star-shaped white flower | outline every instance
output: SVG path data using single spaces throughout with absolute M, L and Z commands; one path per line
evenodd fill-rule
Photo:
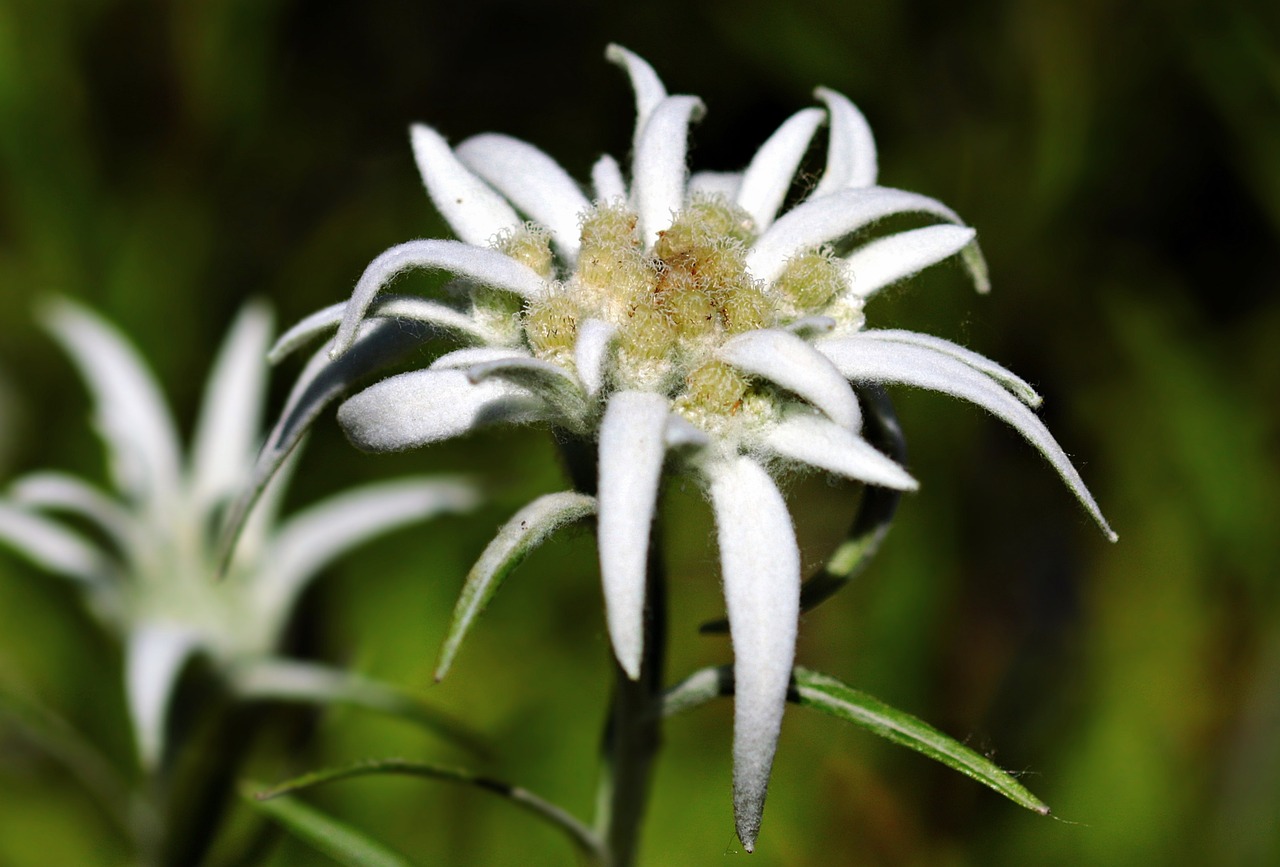
M 369 451 L 402 450 L 459 436 L 486 424 L 543 422 L 598 444 L 598 536 L 609 633 L 618 662 L 634 678 L 643 657 L 646 559 L 660 478 L 668 466 L 702 481 L 714 509 L 735 662 L 734 797 L 739 836 L 750 850 L 758 829 L 793 663 L 799 609 L 800 565 L 791 519 L 773 476 L 779 466 L 804 465 L 872 485 L 907 491 L 917 487 L 908 472 L 861 438 L 862 413 L 853 384 L 898 383 L 941 391 L 977 403 L 1011 424 L 1042 453 L 1109 537 L 1111 532 L 1071 462 L 1030 408 L 1040 403 L 1032 388 L 1005 368 L 948 341 L 906 331 L 864 330 L 863 305 L 878 290 L 953 256 L 960 256 L 981 291 L 987 291 L 986 270 L 974 234 L 949 207 L 925 196 L 876 185 L 876 146 L 863 116 L 844 96 L 824 88 L 815 92 L 826 108 L 804 108 L 781 125 L 742 172 L 687 174 L 687 128 L 704 110 L 696 97 L 669 94 L 650 66 L 628 50 L 612 45 L 607 57 L 627 70 L 636 94 L 637 115 L 630 180 L 608 155 L 595 164 L 588 194 L 540 149 L 500 134 L 482 134 L 451 147 L 435 129 L 413 126 L 412 147 L 428 193 L 459 239 L 410 241 L 385 251 L 369 265 L 348 301 L 320 311 L 288 332 L 274 351 L 279 356 L 335 325 L 334 357 L 360 347 L 391 319 L 446 331 L 468 344 L 421 369 L 383 379 L 345 401 L 337 415 L 352 443 Z M 828 156 L 820 181 L 801 203 L 780 214 L 812 138 L 824 120 L 829 125 Z M 398 274 L 415 267 L 443 270 L 457 277 L 440 301 L 379 294 Z M 523 513 L 519 524 L 543 534 L 559 517 L 583 513 L 579 499 L 545 500 Z M 866 241 L 864 230 L 884 217 L 915 214 L 928 224 Z M 268 469 L 284 445 L 267 448 Z
M 126 693 L 142 766 L 153 769 L 165 754 L 168 707 L 184 665 L 196 654 L 208 656 L 234 692 L 245 698 L 368 700 L 367 704 L 395 705 L 389 689 L 330 669 L 277 656 L 284 631 L 302 592 L 325 565 L 360 542 L 409 522 L 473 507 L 478 497 L 470 485 L 451 479 L 410 479 L 344 492 L 278 523 L 275 511 L 286 479 L 279 475 L 245 529 L 224 577 L 218 578 L 217 540 L 224 510 L 243 488 L 257 448 L 272 317 L 259 305 L 248 305 L 232 327 L 210 375 L 189 459 L 185 461 L 175 427 L 155 380 L 135 350 L 117 330 L 91 312 L 66 300 L 49 305 L 45 322 L 79 368 L 95 400 L 97 427 L 105 442 L 116 492 L 113 496 L 80 479 L 59 472 L 37 472 L 17 480 L 0 503 L 0 540 L 47 570 L 77 582 L 94 610 L 126 644 Z M 60 512 L 94 527 L 94 537 L 54 518 Z

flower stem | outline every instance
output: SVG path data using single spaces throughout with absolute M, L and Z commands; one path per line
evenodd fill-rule
M 643 820 L 651 786 L 654 765 L 661 743 L 663 680 L 666 638 L 666 576 L 659 522 L 656 518 L 650 534 L 646 575 L 644 645 L 639 677 L 632 681 L 611 653 L 614 676 L 614 693 L 602 740 L 602 768 L 598 786 L 596 829 L 609 856 L 606 867 L 633 867 L 638 851 Z M 575 488 L 584 493 L 597 494 L 598 476 L 594 449 L 590 443 L 574 440 L 561 445 Z

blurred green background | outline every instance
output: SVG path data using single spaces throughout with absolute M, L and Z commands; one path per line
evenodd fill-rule
M 939 269 L 871 303 L 869 321 L 953 338 L 1023 374 L 1047 396 L 1042 416 L 1077 463 L 1122 540 L 1109 547 L 1045 464 L 1003 424 L 938 394 L 896 393 L 921 491 L 905 500 L 885 549 L 859 583 L 804 619 L 798 659 L 924 718 L 1018 771 L 1062 821 L 1040 818 L 930 761 L 805 710 L 788 710 L 755 865 L 1257 865 L 1280 862 L 1280 402 L 1280 13 L 1273 2 L 763 2 L 338 3 L 273 0 L 0 0 L 0 483 L 43 466 L 105 479 L 82 384 L 31 315 L 40 296 L 67 294 L 103 312 L 137 341 L 188 427 L 209 362 L 234 312 L 250 296 L 270 299 L 282 325 L 346 296 L 368 259 L 399 240 L 446 234 L 419 185 L 405 133 L 410 120 L 429 121 L 453 140 L 491 129 L 536 142 L 581 178 L 602 151 L 626 156 L 633 112 L 625 77 L 602 60 L 609 40 L 646 56 L 674 92 L 697 92 L 709 106 L 691 151 L 694 168 L 736 168 L 821 83 L 853 97 L 878 134 L 882 183 L 937 196 L 979 229 L 995 292 L 976 297 L 955 267 Z M 412 454 L 372 458 L 350 450 L 329 416 L 312 439 L 290 495 L 296 505 L 358 481 L 410 471 L 465 470 L 492 481 L 499 495 L 479 515 L 402 531 L 349 557 L 319 583 L 311 601 L 318 655 L 417 689 L 495 738 L 494 771 L 589 814 L 609 666 L 591 537 L 562 538 L 533 556 L 496 600 L 443 685 L 426 687 L 460 579 L 497 525 L 529 497 L 565 486 L 545 431 L 507 430 Z M 66 588 L 4 550 L 0 555 L 0 681 L 59 711 L 122 763 L 129 761 L 118 652 Z M 391 777 L 319 789 L 312 800 L 426 864 L 573 864 L 568 845 L 533 819 L 486 793 Z M 670 722 L 645 839 L 644 864 L 712 864 L 739 857 L 730 809 L 730 709 L 727 701 Z M 64 770 L 0 720 L 0 865 L 127 864 L 125 841 Z M 720 605 L 709 513 L 694 491 L 669 492 L 673 606 L 671 676 L 730 659 L 726 641 L 695 634 Z M 263 778 L 374 755 L 465 761 L 455 749 L 397 722 L 340 710 L 325 714 L 295 765 L 260 762 Z M 819 564 L 852 514 L 857 491 L 814 478 L 790 492 L 806 560 Z M 271 864 L 332 863 L 284 839 Z M 276 376 L 277 408 L 296 364 Z

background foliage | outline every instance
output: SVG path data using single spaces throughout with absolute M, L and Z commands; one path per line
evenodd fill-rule
M 31 316 L 37 298 L 58 292 L 91 304 L 134 336 L 189 424 L 210 358 L 235 310 L 253 295 L 272 300 L 283 324 L 345 296 L 367 260 L 393 242 L 446 232 L 418 184 L 404 130 L 411 119 L 428 121 L 454 140 L 491 128 L 535 142 L 582 178 L 599 152 L 626 153 L 633 109 L 624 76 L 602 62 L 604 44 L 619 40 L 651 61 L 673 91 L 701 94 L 710 112 L 695 134 L 694 165 L 733 169 L 820 83 L 845 92 L 863 108 L 879 137 L 882 183 L 936 195 L 979 229 L 996 291 L 976 298 L 955 269 L 928 275 L 872 303 L 871 320 L 952 337 L 1028 377 L 1048 398 L 1044 414 L 1122 537 L 1110 548 L 1039 459 L 999 423 L 937 395 L 897 394 L 921 491 L 906 500 L 883 554 L 858 584 L 805 619 L 798 657 L 974 743 L 1017 770 L 1063 821 L 1043 820 L 927 760 L 802 710 L 789 709 L 756 865 L 1255 864 L 1280 862 L 1280 541 L 1273 525 L 1280 510 L 1280 21 L 1274 4 L 1258 2 L 807 2 L 688 0 L 615 7 L 582 2 L 361 4 L 275 0 L 0 0 L 0 482 L 41 466 L 103 477 L 82 385 Z M 313 594 L 308 642 L 314 654 L 416 688 L 494 736 L 493 770 L 588 813 L 609 653 L 590 537 L 562 540 L 534 555 L 494 604 L 445 683 L 426 688 L 460 578 L 496 526 L 529 496 L 563 486 L 546 433 L 510 430 L 403 456 L 370 458 L 351 451 L 330 419 L 312 440 L 292 491 L 296 504 L 360 480 L 412 470 L 466 469 L 492 482 L 496 500 L 476 519 L 450 519 L 383 540 L 334 569 Z M 129 761 L 118 653 L 64 587 L 0 552 L 0 684 L 61 712 L 122 763 Z M 388 778 L 319 790 L 313 800 L 425 863 L 566 863 L 573 857 L 557 835 L 487 794 Z M 0 721 L 0 864 L 126 864 L 123 840 L 71 778 L 11 726 Z M 645 843 L 648 864 L 707 864 L 735 852 L 729 793 L 728 703 L 671 722 Z M 694 634 L 720 607 L 707 510 L 691 491 L 669 491 L 674 603 L 671 675 L 730 658 L 723 640 Z M 459 761 L 466 757 L 402 724 L 339 710 L 322 716 L 296 764 L 265 748 L 253 772 L 270 781 L 304 768 L 381 755 Z M 805 557 L 819 563 L 852 513 L 856 490 L 809 479 L 792 487 Z M 270 863 L 330 863 L 287 840 Z M 278 373 L 275 406 L 296 368 Z

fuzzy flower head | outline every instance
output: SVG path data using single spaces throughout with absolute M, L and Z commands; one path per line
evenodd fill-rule
M 933 264 L 958 256 L 983 293 L 988 279 L 974 234 L 949 207 L 922 195 L 878 186 L 875 145 L 863 116 L 844 96 L 824 88 L 815 92 L 825 108 L 805 108 L 784 122 L 741 173 L 687 173 L 687 128 L 704 110 L 697 97 L 670 94 L 647 62 L 614 45 L 607 56 L 627 71 L 636 95 L 637 117 L 629 178 L 611 156 L 596 162 L 588 194 L 553 159 L 529 144 L 498 134 L 481 134 L 452 147 L 431 127 L 413 126 L 412 147 L 429 196 L 460 240 L 417 240 L 391 248 L 370 263 L 348 302 L 318 312 L 287 333 L 274 351 L 278 356 L 336 324 L 335 358 L 374 344 L 390 319 L 452 333 L 468 345 L 438 357 L 429 367 L 383 379 L 345 401 L 337 416 L 353 444 L 370 451 L 400 450 L 443 440 L 488 424 L 543 422 L 598 445 L 598 492 L 588 505 L 567 493 L 536 502 L 519 516 L 521 528 L 545 528 L 589 508 L 596 512 L 610 640 L 620 665 L 635 678 L 642 660 L 646 559 L 659 482 L 665 466 L 702 483 L 714 508 L 735 664 L 735 810 L 740 838 L 749 850 L 757 833 L 793 662 L 799 608 L 800 566 L 792 522 L 773 475 L 782 466 L 807 466 L 875 486 L 908 491 L 917 486 L 905 469 L 865 441 L 858 388 L 895 383 L 937 390 L 975 402 L 1015 427 L 1038 448 L 1105 532 L 1111 533 L 1071 462 L 1031 410 L 1040 400 L 1026 383 L 1002 367 L 953 343 L 913 332 L 865 329 L 864 303 L 872 294 Z M 443 301 L 379 294 L 395 276 L 416 267 L 455 274 Z M 796 206 L 781 214 L 812 138 L 827 123 L 827 158 L 820 180 Z M 914 214 L 926 225 L 868 239 L 866 230 L 885 217 Z
M 37 472 L 16 480 L 0 503 L 0 540 L 48 571 L 75 582 L 106 626 L 124 641 L 127 701 L 141 762 L 149 770 L 164 758 L 169 704 L 185 664 L 198 654 L 208 658 L 233 693 L 247 699 L 345 700 L 348 686 L 368 694 L 380 688 L 319 666 L 280 658 L 281 640 L 302 591 L 326 564 L 365 539 L 412 521 L 473 506 L 477 497 L 471 487 L 456 481 L 412 479 L 345 492 L 279 522 L 276 513 L 286 478 L 280 474 L 243 531 L 238 550 L 219 580 L 217 541 L 224 511 L 241 489 L 258 445 L 271 317 L 259 304 L 247 307 L 234 324 L 213 367 L 189 457 L 184 457 L 175 426 L 155 380 L 137 352 L 117 330 L 90 311 L 65 300 L 47 306 L 45 322 L 79 368 L 95 399 L 97 427 L 105 443 L 116 492 L 112 495 L 85 481 L 60 472 Z M 56 515 L 76 519 L 64 525 Z

